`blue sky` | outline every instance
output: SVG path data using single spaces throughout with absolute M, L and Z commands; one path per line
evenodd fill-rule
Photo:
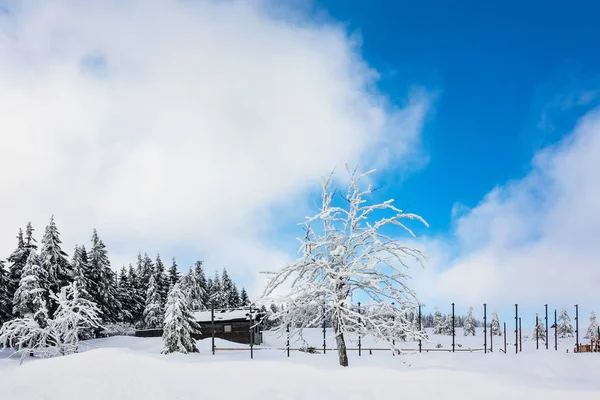
M 429 221 L 429 229 L 416 227 L 417 240 L 399 237 L 424 250 L 430 259 L 425 270 L 412 270 L 415 289 L 428 305 L 458 303 L 457 312 L 485 301 L 509 318 L 513 303 L 520 302 L 531 315 L 546 302 L 557 308 L 581 302 L 582 317 L 599 306 L 597 297 L 600 226 L 600 184 L 594 171 L 600 170 L 600 55 L 596 50 L 600 29 L 595 20 L 599 7 L 587 2 L 468 2 L 450 7 L 447 2 L 361 1 L 212 1 L 142 0 L 78 2 L 74 0 L 0 3 L 0 107 L 4 110 L 0 138 L 11 151 L 0 153 L 0 221 L 0 254 L 10 254 L 17 229 L 31 219 L 39 234 L 53 213 L 67 248 L 87 241 L 95 227 L 106 242 L 115 267 L 135 261 L 137 251 L 177 258 L 182 270 L 201 258 L 209 271 L 225 268 L 256 296 L 264 283 L 259 271 L 271 270 L 294 260 L 300 228 L 295 224 L 314 211 L 321 176 L 347 162 L 377 169 L 378 199 L 392 198 Z

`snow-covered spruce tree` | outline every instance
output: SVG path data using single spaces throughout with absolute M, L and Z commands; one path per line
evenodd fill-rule
M 433 334 L 436 335 L 441 335 L 445 333 L 443 333 L 444 327 L 444 322 L 443 317 L 439 309 L 436 306 L 435 313 L 433 319 Z
M 154 275 L 157 282 L 156 282 L 158 286 L 161 299 L 161 303 L 164 309 L 170 285 L 169 279 L 165 272 L 164 264 L 161 259 L 160 254 L 157 254 L 155 264 Z
M 17 247 L 7 259 L 8 263 L 8 280 L 7 295 L 11 301 L 9 308 L 12 309 L 12 299 L 14 298 L 14 294 L 19 285 L 23 269 L 28 259 L 29 253 L 25 246 L 22 229 L 19 229 L 17 237 Z
M 293 335 L 301 334 L 303 328 L 331 316 L 337 345 L 340 366 L 348 366 L 345 335 L 358 327 L 364 332 L 388 342 L 393 351 L 398 351 L 394 341 L 396 332 L 407 332 L 411 325 L 405 314 L 416 309 L 418 302 L 414 293 L 406 284 L 407 276 L 403 270 L 408 267 L 406 257 L 422 264 L 425 257 L 419 250 L 403 245 L 382 232 L 382 228 L 399 227 L 414 236 L 411 230 L 401 222 L 406 219 L 425 222 L 420 216 L 408 214 L 393 206 L 393 199 L 379 204 L 367 205 L 365 200 L 373 191 L 370 185 L 364 190 L 360 185 L 374 170 L 361 175 L 350 171 L 347 166 L 350 182 L 346 196 L 341 199 L 342 207 L 332 204 L 336 191 L 331 191 L 332 175 L 322 181 L 322 202 L 319 212 L 305 221 L 306 235 L 301 241 L 301 258 L 277 272 L 268 272 L 270 277 L 263 294 L 264 298 L 275 297 L 275 301 L 287 305 L 275 318 L 279 321 L 278 332 L 283 334 L 287 325 L 291 327 Z M 365 314 L 360 314 L 351 303 L 352 298 L 361 294 L 371 299 L 375 304 L 365 306 Z M 326 312 L 317 313 L 313 322 L 296 318 L 315 305 L 323 306 Z M 277 297 L 273 293 L 285 283 L 291 284 L 287 296 Z M 385 213 L 380 220 L 374 220 L 376 212 Z M 317 223 L 322 224 L 318 232 L 312 225 Z M 391 306 L 389 302 L 395 302 L 397 306 Z M 381 318 L 382 314 L 393 318 Z
M 54 216 L 52 216 L 42 239 L 39 258 L 41 267 L 46 271 L 47 279 L 47 286 L 48 294 L 53 293 L 58 293 L 62 287 L 68 285 L 72 280 L 72 272 L 71 267 L 67 258 L 67 254 L 62 250 L 61 245 L 60 234 L 54 220 Z M 53 299 L 47 298 L 50 318 L 52 317 L 58 305 Z
M 451 336 L 453 332 L 452 323 L 452 319 L 450 315 L 444 315 L 442 322 L 442 334 L 445 335 L 449 335 Z
M 160 289 L 156 275 L 150 277 L 149 288 L 147 294 L 144 312 L 143 315 L 145 328 L 149 329 L 153 329 L 162 327 L 164 319 L 164 313 L 161 302 Z
M 180 275 L 178 271 L 178 267 L 175 256 L 173 257 L 171 266 L 170 267 L 168 271 L 169 284 L 170 286 L 171 287 L 176 284 L 179 280 L 180 279 Z
M 241 304 L 240 295 L 236 285 L 233 283 L 231 292 L 230 293 L 228 299 L 228 304 L 230 308 L 237 308 L 241 306 Z
M 96 284 L 90 278 L 91 275 L 90 266 L 85 247 L 76 246 L 74 250 L 73 257 L 71 262 L 73 274 L 73 279 L 77 287 L 79 297 L 90 300 L 94 300 L 90 292 Z
M 102 314 L 103 322 L 115 322 L 119 319 L 121 305 L 117 293 L 117 285 L 115 273 L 111 268 L 106 249 L 104 243 L 99 238 L 95 228 L 92 235 L 92 245 L 88 257 L 91 271 L 96 290 L 92 293 L 93 300 L 98 306 Z
M 215 275 L 212 281 L 210 300 L 211 304 L 214 305 L 214 309 L 221 309 L 227 307 L 227 298 L 224 292 L 218 272 L 215 272 Z
M 201 288 L 197 280 L 197 276 L 190 266 L 189 272 L 184 275 L 179 280 L 181 287 L 188 299 L 188 302 L 192 310 L 202 310 L 202 295 Z
M 39 264 L 38 258 L 35 252 L 31 251 L 22 273 L 20 282 L 13 299 L 13 315 L 19 317 L 23 317 L 34 314 L 38 311 L 42 304 L 46 307 L 46 281 L 47 273 Z
M 494 311 L 492 314 L 492 321 L 491 325 L 492 333 L 494 336 L 501 336 L 502 334 L 501 332 L 499 319 L 497 314 L 498 313 Z
M 599 327 L 598 324 L 595 312 L 593 310 L 590 315 L 589 324 L 586 334 L 584 337 L 586 339 L 590 339 L 597 340 L 599 335 L 598 332 Z
M 225 267 L 222 272 L 221 279 L 221 283 L 224 299 L 224 308 L 233 308 L 235 307 L 233 299 L 234 294 L 233 293 L 233 287 L 234 285 Z
M 200 287 L 202 294 L 201 299 L 200 310 L 205 310 L 210 308 L 210 295 L 208 287 L 205 273 L 203 269 L 203 261 L 196 261 L 194 268 L 194 272 L 196 276 L 196 279 Z
M 129 286 L 130 299 L 128 303 L 130 308 L 129 309 L 132 314 L 132 323 L 136 323 L 140 322 L 143 318 L 143 311 L 145 307 L 145 293 L 142 292 L 142 285 L 141 280 L 136 269 L 130 264 L 128 270 L 128 279 L 127 279 Z
M 175 352 L 185 353 L 198 352 L 195 341 L 192 336 L 194 333 L 200 333 L 199 327 L 189 309 L 186 296 L 181 287 L 180 283 L 175 283 L 169 292 L 166 307 L 164 324 L 163 329 L 163 348 L 162 353 L 167 354 Z
M 5 264 L 4 261 L 0 260 L 0 326 L 11 318 L 12 314 L 12 299 L 10 296 L 10 281 L 8 276 L 8 272 L 5 268 Z
M 540 314 L 536 314 L 536 318 L 537 324 L 532 336 L 532 340 L 534 340 L 538 339 L 545 342 L 546 338 L 545 331 L 545 326 L 542 319 L 539 315 Z
M 245 288 L 242 288 L 242 289 L 240 293 L 240 301 L 239 306 L 242 307 L 246 307 L 250 305 L 250 300 Z
M 464 336 L 474 336 L 476 335 L 475 328 L 475 322 L 473 316 L 473 308 L 471 305 L 469 308 L 466 316 L 463 323 L 463 332 Z
M 574 332 L 573 327 L 571 323 L 571 320 L 566 309 L 567 308 L 562 308 L 560 315 L 558 319 L 557 336 L 561 338 L 569 338 L 574 336 Z

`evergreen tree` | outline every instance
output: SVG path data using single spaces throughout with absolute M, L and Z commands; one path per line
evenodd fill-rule
M 545 330 L 545 326 L 541 317 L 539 317 L 539 314 L 536 314 L 536 322 L 537 324 L 535 329 L 534 330 L 533 335 L 533 339 L 531 340 L 536 340 L 538 339 L 545 342 L 546 340 Z
M 188 298 L 190 307 L 193 310 L 203 310 L 203 300 L 204 294 L 200 285 L 197 279 L 197 276 L 194 270 L 190 266 L 190 268 L 187 274 L 180 278 L 181 287 L 184 292 Z
M 471 306 L 468 310 L 466 317 L 464 320 L 463 325 L 463 330 L 464 336 L 474 336 L 476 335 L 475 328 L 475 322 L 473 316 L 473 307 Z
M 227 299 L 225 295 L 223 290 L 218 272 L 215 272 L 215 275 L 212 281 L 211 292 L 211 302 L 214 306 L 215 309 L 219 309 L 226 308 L 227 304 L 226 303 Z
M 131 315 L 130 323 L 136 323 L 141 321 L 143 317 L 143 311 L 145 307 L 145 296 L 142 291 L 142 285 L 136 270 L 130 263 L 128 270 L 127 283 L 126 290 L 129 295 L 129 299 L 127 303 L 127 309 Z
M 223 293 L 223 308 L 227 308 L 236 307 L 231 304 L 234 296 L 233 293 L 233 283 L 227 272 L 228 271 L 224 268 L 222 272 L 221 279 L 221 289 Z
M 241 307 L 241 301 L 239 292 L 235 283 L 233 283 L 231 292 L 228 301 L 230 309 L 231 308 L 236 308 Z
M 201 298 L 201 310 L 205 310 L 210 308 L 210 295 L 208 286 L 205 274 L 203 268 L 203 261 L 196 261 L 194 271 L 201 293 L 202 293 Z
M 491 325 L 492 333 L 494 336 L 501 336 L 502 334 L 501 332 L 499 319 L 497 314 L 498 313 L 494 311 L 492 314 L 492 321 Z
M 96 290 L 92 293 L 93 300 L 98 306 L 102 314 L 102 319 L 106 322 L 114 322 L 118 321 L 121 310 L 121 305 L 118 298 L 116 277 L 110 266 L 110 263 L 104 243 L 99 238 L 95 228 L 92 237 L 92 245 L 89 255 L 90 270 L 96 284 Z
M 46 279 L 46 271 L 41 267 L 36 254 L 32 251 L 29 256 L 24 268 L 22 272 L 22 276 L 18 287 L 15 293 L 13 301 L 13 314 L 19 317 L 24 317 L 34 315 L 42 309 L 46 307 L 45 297 L 47 292 L 44 286 Z
M 191 335 L 200 333 L 198 325 L 188 307 L 186 296 L 183 292 L 179 283 L 175 283 L 169 292 L 165 314 L 163 333 L 163 348 L 162 353 L 167 354 L 175 352 L 187 353 L 192 352 L 198 352 L 195 341 Z
M 590 315 L 589 325 L 586 334 L 584 338 L 589 339 L 598 340 L 599 333 L 599 327 L 597 322 L 596 315 L 594 311 L 592 311 Z
M 141 288 L 143 292 L 144 298 L 148 290 L 151 276 L 154 275 L 154 265 L 151 259 L 147 253 L 144 253 L 143 259 L 138 254 L 138 275 L 141 284 Z
M 566 338 L 573 337 L 574 333 L 572 323 L 571 325 L 571 320 L 567 312 L 566 308 L 563 308 L 558 319 L 557 336 L 561 338 Z
M 444 315 L 443 319 L 442 328 L 442 334 L 445 335 L 452 335 L 452 321 L 451 316 L 447 315 Z
M 127 323 L 134 323 L 133 318 L 134 309 L 133 305 L 132 290 L 129 280 L 127 269 L 123 265 L 119 272 L 117 280 L 117 297 L 121 305 L 120 312 L 118 319 L 119 321 Z
M 206 306 L 207 304 L 207 309 L 209 310 L 213 307 L 215 307 L 213 300 L 213 282 L 212 278 L 208 278 L 207 281 L 207 301 Z
M 144 322 L 144 326 L 149 329 L 158 328 L 162 327 L 164 318 L 164 314 L 161 302 L 160 290 L 157 277 L 156 275 L 150 277 L 149 288 L 147 294 L 144 312 L 143 311 Z
M 91 273 L 89 261 L 85 247 L 76 246 L 74 250 L 71 264 L 73 272 L 73 278 L 76 285 L 79 298 L 81 298 L 92 301 L 94 300 L 90 292 L 94 288 L 94 283 L 91 279 Z
M 30 249 L 26 247 L 23 237 L 22 229 L 19 229 L 17 240 L 17 247 L 8 258 L 8 280 L 7 295 L 11 302 L 8 308 L 12 309 L 12 299 L 14 298 L 14 294 L 19 285 L 23 269 L 29 256 Z M 31 242 L 35 243 L 33 238 L 31 238 Z
M 243 287 L 240 293 L 240 307 L 245 307 L 251 305 L 250 300 L 246 291 Z
M 154 273 L 156 281 L 161 299 L 161 302 L 163 309 L 165 305 L 170 285 L 169 279 L 165 272 L 165 268 L 160 256 L 160 254 L 157 254 L 155 265 L 155 273 Z
M 5 264 L 4 261 L 0 260 L 0 326 L 11 318 L 12 314 L 12 299 L 10 296 L 10 282 L 8 272 L 5 268 Z
M 434 327 L 433 335 L 442 335 L 443 333 L 443 318 L 441 313 L 439 309 L 436 306 L 436 308 L 433 321 Z
M 49 310 L 49 315 L 51 319 L 58 305 L 57 301 L 49 299 L 50 293 L 59 293 L 61 288 L 68 285 L 72 280 L 72 273 L 70 265 L 67 259 L 67 254 L 61 248 L 61 244 L 60 235 L 56 226 L 53 215 L 52 216 L 43 236 L 39 258 L 41 266 L 46 272 L 46 280 L 44 288 L 48 290 L 46 300 L 51 300 L 48 302 Z
M 175 256 L 174 258 L 173 256 L 171 268 L 170 266 L 168 273 L 169 281 L 171 287 L 175 285 L 179 280 L 180 276 L 177 266 L 176 260 Z

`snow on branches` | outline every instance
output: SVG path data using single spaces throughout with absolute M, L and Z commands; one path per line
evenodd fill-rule
M 350 180 L 347 194 L 340 200 L 347 207 L 335 206 L 333 202 L 336 191 L 331 191 L 332 175 L 322 181 L 322 203 L 318 213 L 304 222 L 306 234 L 301 240 L 301 258 L 277 272 L 266 272 L 270 276 L 262 298 L 269 298 L 276 303 L 286 305 L 272 318 L 279 322 L 278 332 L 283 332 L 288 324 L 292 330 L 292 335 L 301 335 L 301 328 L 315 325 L 328 318 L 332 321 L 338 348 L 340 365 L 348 366 L 344 334 L 359 329 L 387 342 L 394 351 L 399 350 L 394 343 L 399 335 L 414 334 L 414 326 L 408 318 L 409 313 L 414 313 L 418 304 L 415 293 L 405 284 L 409 276 L 403 271 L 408 267 L 407 258 L 422 264 L 427 257 L 416 249 L 402 244 L 381 230 L 397 227 L 414 237 L 413 232 L 401 221 L 406 220 L 417 220 L 427 226 L 426 222 L 417 215 L 407 213 L 395 207 L 392 199 L 378 204 L 368 205 L 366 198 L 374 191 L 370 185 L 363 190 L 360 183 L 375 171 L 359 175 L 347 168 Z M 362 311 L 353 305 L 352 299 L 359 297 L 373 304 L 361 307 Z M 275 296 L 276 290 L 284 287 L 289 285 L 289 292 L 283 296 Z M 378 221 L 374 219 L 377 212 L 384 214 Z M 312 225 L 323 224 L 317 231 Z M 323 312 L 311 312 L 315 307 Z
M 45 357 L 57 354 L 63 355 L 72 353 L 77 351 L 80 336 L 83 330 L 94 328 L 101 328 L 100 311 L 95 303 L 79 296 L 79 292 L 75 283 L 71 283 L 67 286 L 62 287 L 59 295 L 52 294 L 51 298 L 57 303 L 57 309 L 53 319 L 47 318 L 47 308 L 43 300 L 35 314 L 28 314 L 23 317 L 12 320 L 4 324 L 0 330 L 0 346 L 13 348 L 24 357 L 28 354 L 34 354 Z M 40 318 L 40 314 L 44 314 L 44 318 Z

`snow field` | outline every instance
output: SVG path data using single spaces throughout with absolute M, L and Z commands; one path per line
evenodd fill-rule
M 214 357 L 210 352 L 211 339 L 198 341 L 199 354 L 179 354 L 161 355 L 162 341 L 158 338 L 113 337 L 82 342 L 82 352 L 69 356 L 38 360 L 26 360 L 20 367 L 18 358 L 7 358 L 9 351 L 0 352 L 0 396 L 2 400 L 69 399 L 145 399 L 229 399 L 240 396 L 246 399 L 394 399 L 402 397 L 414 399 L 538 399 L 600 399 L 600 354 L 573 354 L 564 350 L 571 345 L 565 340 L 560 351 L 535 349 L 535 341 L 524 342 L 523 353 L 494 354 L 441 352 L 392 356 L 387 352 L 377 352 L 372 356 L 350 353 L 350 367 L 345 369 L 337 366 L 337 352 L 331 351 L 325 355 L 293 352 L 288 359 L 284 352 L 261 346 L 250 361 L 249 351 L 218 351 Z M 265 337 L 266 345 L 281 346 L 286 338 L 277 338 L 267 331 Z M 309 343 L 322 337 L 319 329 L 309 329 L 306 333 Z M 216 348 L 248 347 L 216 339 Z M 482 338 L 457 336 L 457 341 L 480 343 Z M 434 337 L 434 343 L 451 341 L 450 337 Z

